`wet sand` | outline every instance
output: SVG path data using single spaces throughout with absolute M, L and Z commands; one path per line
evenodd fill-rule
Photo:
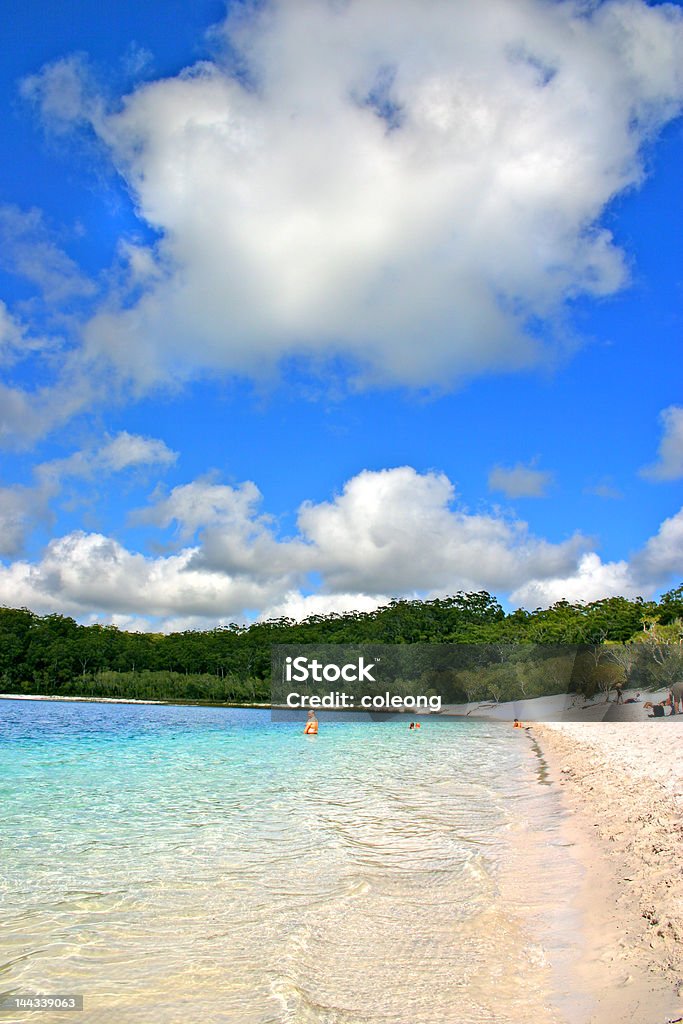
M 590 1023 L 661 1024 L 683 1016 L 683 716 L 643 722 L 548 723 L 534 724 L 525 736 L 535 738 L 549 767 L 550 778 L 561 790 L 567 814 L 565 826 L 574 854 L 586 869 L 579 904 L 585 931 L 586 955 L 577 970 L 577 994 L 589 991 L 597 1002 Z

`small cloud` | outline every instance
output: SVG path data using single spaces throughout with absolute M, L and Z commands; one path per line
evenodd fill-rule
M 44 337 L 34 337 L 30 336 L 24 324 L 12 315 L 4 302 L 0 300 L 0 367 L 8 367 L 36 353 L 41 353 L 55 347 L 55 343 Z
M 127 49 L 122 60 L 123 72 L 131 78 L 136 78 L 146 71 L 149 71 L 153 63 L 153 55 L 151 51 L 132 40 Z
M 9 273 L 22 277 L 38 287 L 48 302 L 57 302 L 78 297 L 92 297 L 95 293 L 96 287 L 62 248 L 56 243 L 44 221 L 42 212 L 35 208 L 24 211 L 13 205 L 0 205 L 0 268 Z
M 537 498 L 546 496 L 548 488 L 552 484 L 554 477 L 552 472 L 535 469 L 533 463 L 529 465 L 518 463 L 513 467 L 508 468 L 497 465 L 489 472 L 488 485 L 490 490 L 503 492 L 508 498 L 533 497 Z
M 150 464 L 165 465 L 173 465 L 177 459 L 177 452 L 172 451 L 162 440 L 131 434 L 126 431 L 122 431 L 109 441 L 100 451 L 97 457 L 97 464 L 114 472 L 118 472 L 130 467 Z
M 606 477 L 599 481 L 595 484 L 584 488 L 584 493 L 590 495 L 596 496 L 606 500 L 618 500 L 623 499 L 624 495 L 613 483 L 611 478 Z
M 659 445 L 657 461 L 640 469 L 640 476 L 654 482 L 659 482 L 679 479 L 683 477 L 683 407 L 671 405 L 662 411 L 659 418 L 663 425 L 663 435 Z
M 177 453 L 173 451 L 161 440 L 132 434 L 122 431 L 96 450 L 76 452 L 66 458 L 44 463 L 37 468 L 36 473 L 43 479 L 55 480 L 68 478 L 91 478 L 95 475 L 117 473 L 132 468 L 150 465 L 171 466 L 177 459 Z
M 21 449 L 81 412 L 84 407 L 91 404 L 96 393 L 95 386 L 74 357 L 67 357 L 61 375 L 53 385 L 32 390 L 21 387 L 0 383 L 0 445 Z
M 20 83 L 20 93 L 22 98 L 35 105 L 39 112 L 44 124 L 57 134 L 64 134 L 72 131 L 75 124 L 86 122 L 93 113 L 94 105 L 91 97 L 93 91 L 86 59 L 83 54 L 73 54 L 67 57 L 45 65 L 38 74 L 26 77 Z

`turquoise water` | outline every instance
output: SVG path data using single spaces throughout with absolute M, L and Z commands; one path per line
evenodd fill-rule
M 565 897 L 578 878 L 563 841 L 556 795 L 539 781 L 539 764 L 526 735 L 496 722 L 425 720 L 420 732 L 408 732 L 407 722 L 322 717 L 319 736 L 303 737 L 301 722 L 273 723 L 268 711 L 1 700 L 0 705 L 0 825 L 2 830 L 0 992 L 83 994 L 85 1012 L 52 1018 L 117 1024 L 182 1021 L 301 1024 L 478 1024 L 482 1021 L 562 1021 L 561 996 L 575 945 L 575 924 L 558 904 L 558 881 Z M 48 1024 L 49 1012 L 34 1017 Z

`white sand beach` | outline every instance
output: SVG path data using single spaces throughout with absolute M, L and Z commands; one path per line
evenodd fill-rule
M 579 860 L 585 867 L 582 907 L 588 955 L 578 971 L 577 985 L 597 995 L 598 1006 L 591 1024 L 615 1021 L 637 1024 L 660 1024 L 683 1017 L 683 760 L 681 756 L 683 716 L 639 722 L 535 723 L 528 734 L 538 742 L 553 781 L 562 788 L 567 814 L 566 827 Z
M 633 689 L 623 691 L 623 702 L 617 703 L 613 693 L 607 701 L 603 693 L 587 699 L 579 694 L 561 694 L 504 702 L 476 702 L 468 704 L 443 704 L 440 713 L 447 716 L 484 718 L 507 721 L 517 718 L 527 723 L 538 722 L 645 722 L 653 712 L 644 706 L 647 702 L 658 703 L 668 697 L 668 689 L 641 692 Z

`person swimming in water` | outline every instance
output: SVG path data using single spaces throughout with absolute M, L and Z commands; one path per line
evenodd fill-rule
M 309 710 L 307 719 L 304 730 L 304 734 L 311 735 L 318 735 L 318 720 L 313 710 Z

